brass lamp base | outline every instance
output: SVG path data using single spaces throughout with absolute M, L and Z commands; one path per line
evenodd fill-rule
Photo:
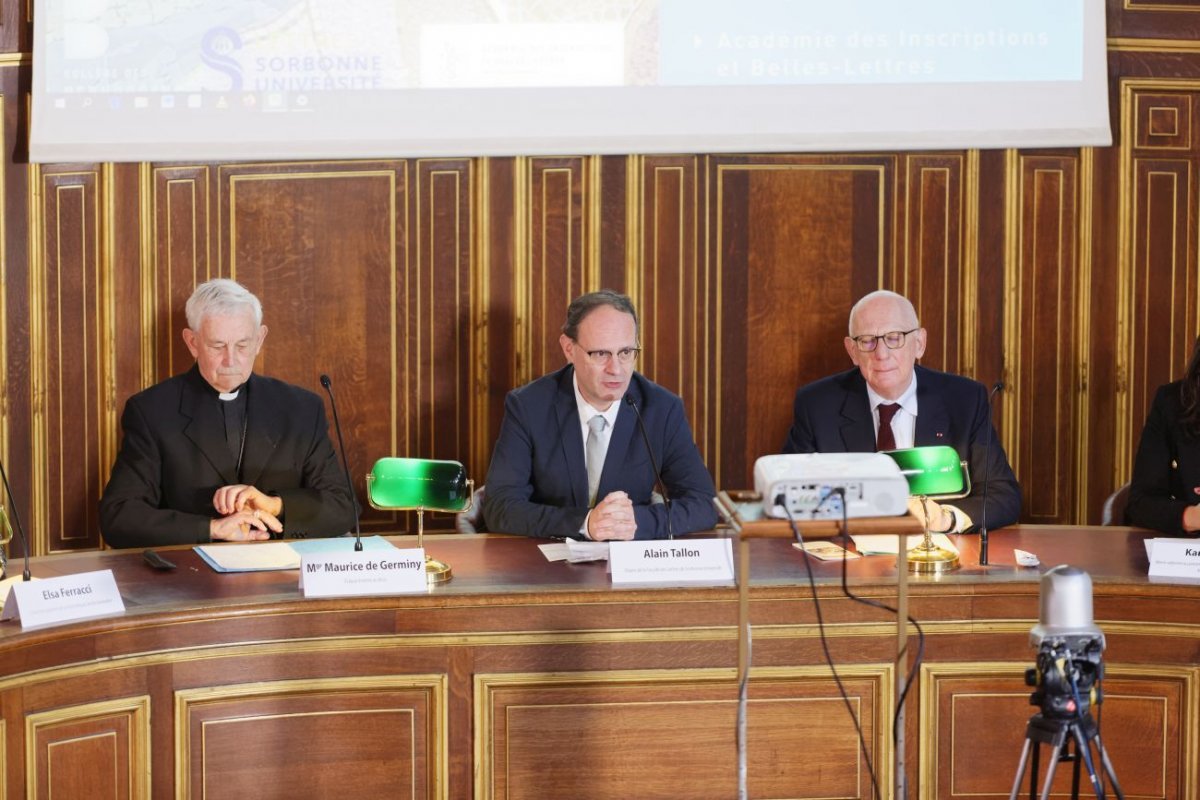
M 428 584 L 437 584 L 449 581 L 452 577 L 452 568 L 444 562 L 427 555 L 425 561 L 426 580 Z
M 941 574 L 958 568 L 960 563 L 958 554 L 934 543 L 928 535 L 921 543 L 907 552 L 908 567 L 910 572 L 918 574 Z

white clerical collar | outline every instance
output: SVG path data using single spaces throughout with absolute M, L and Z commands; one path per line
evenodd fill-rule
M 239 395 L 240 391 L 240 386 L 239 388 L 230 393 L 220 392 L 218 394 L 218 399 L 224 401 L 231 401 L 236 399 Z

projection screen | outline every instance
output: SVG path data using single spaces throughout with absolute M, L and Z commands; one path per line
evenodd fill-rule
M 1110 145 L 1103 0 L 611 0 L 60 0 L 35 3 L 31 156 L 34 161 L 272 160 L 417 156 L 884 150 Z

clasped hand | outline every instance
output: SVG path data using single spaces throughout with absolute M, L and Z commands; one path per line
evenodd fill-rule
M 214 540 L 237 541 L 255 541 L 269 539 L 272 532 L 281 533 L 284 527 L 278 518 L 282 511 L 282 498 L 264 494 L 252 485 L 226 485 L 217 490 L 213 499 L 214 508 L 222 517 L 210 521 L 210 538 Z
M 910 513 L 924 524 L 926 512 L 929 517 L 928 527 L 931 532 L 948 532 L 954 523 L 954 519 L 946 509 L 936 501 L 914 497 L 908 500 L 908 509 Z
M 591 510 L 587 523 L 588 535 L 591 539 L 599 541 L 618 540 L 632 540 L 636 531 L 636 524 L 632 501 L 624 491 L 615 491 L 608 495 Z

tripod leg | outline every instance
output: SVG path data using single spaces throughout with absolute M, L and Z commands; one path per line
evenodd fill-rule
M 1040 773 L 1040 760 L 1041 744 L 1039 740 L 1034 742 L 1032 756 L 1032 770 L 1030 775 L 1029 788 L 1029 798 L 1032 800 L 1037 794 L 1038 777 Z
M 1011 793 L 1008 800 L 1017 800 L 1018 795 L 1021 783 L 1025 773 L 1030 753 L 1031 747 L 1034 746 L 1032 740 L 1026 737 L 1018 765 Z M 1033 779 L 1036 783 L 1036 765 Z
M 1058 762 L 1063 749 L 1065 746 L 1066 739 L 1061 739 L 1054 744 L 1050 759 L 1047 773 L 1040 796 L 1040 800 L 1048 800 Z
M 1076 799 L 1079 797 L 1080 769 L 1082 758 L 1080 754 L 1078 744 L 1076 744 L 1076 751 L 1072 767 L 1072 785 L 1071 798 Z M 1071 740 L 1069 736 L 1067 741 L 1064 745 L 1064 750 L 1069 750 Z
M 1099 733 L 1095 733 L 1094 739 L 1101 761 L 1102 766 L 1108 778 L 1114 793 L 1119 800 L 1124 800 L 1124 796 L 1119 784 L 1113 767 L 1106 750 L 1102 743 Z

